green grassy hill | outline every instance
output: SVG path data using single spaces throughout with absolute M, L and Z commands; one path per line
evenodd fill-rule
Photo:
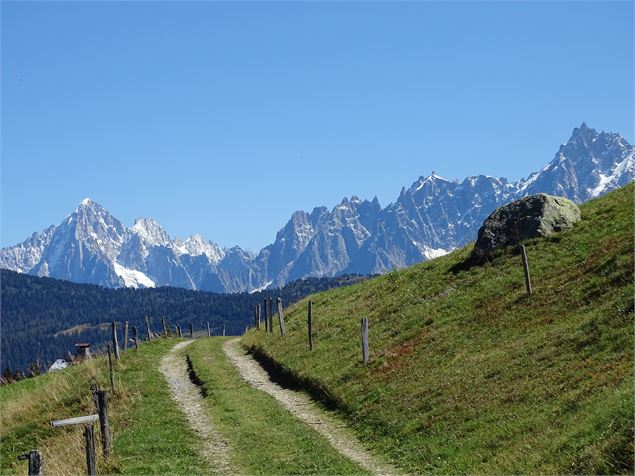
M 363 441 L 407 471 L 419 473 L 633 473 L 633 220 L 634 184 L 582 205 L 582 220 L 572 229 L 546 239 L 535 239 L 526 243 L 535 294 L 526 296 L 520 257 L 514 249 L 499 254 L 489 265 L 467 266 L 471 245 L 450 255 L 359 284 L 312 296 L 314 320 L 314 351 L 308 351 L 306 325 L 307 299 L 298 302 L 286 311 L 287 337 L 251 330 L 243 340 L 254 352 L 300 382 L 344 414 Z M 369 317 L 370 363 L 361 364 L 360 317 Z

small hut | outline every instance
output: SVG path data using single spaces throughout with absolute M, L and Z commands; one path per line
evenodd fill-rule
M 75 352 L 75 362 L 80 362 L 87 359 L 91 359 L 90 348 L 90 343 L 76 343 L 75 346 L 76 351 Z

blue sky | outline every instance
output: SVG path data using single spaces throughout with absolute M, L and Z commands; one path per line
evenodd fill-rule
M 257 250 L 271 242 L 294 210 L 336 205 L 344 196 L 378 197 L 383 206 L 396 199 L 401 187 L 432 171 L 450 179 L 480 173 L 517 179 L 543 166 L 582 121 L 595 128 L 620 132 L 633 141 L 633 3 L 584 2 L 356 3 L 181 3 L 155 2 L 2 3 L 2 245 L 11 245 L 64 218 L 87 195 L 131 226 L 136 216 L 154 217 L 175 237 L 198 233 L 220 244 Z

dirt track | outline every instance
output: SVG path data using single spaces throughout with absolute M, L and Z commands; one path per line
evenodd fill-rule
M 176 344 L 161 360 L 160 370 L 168 383 L 172 396 L 187 419 L 189 425 L 202 440 L 201 454 L 209 463 L 214 473 L 223 474 L 237 474 L 236 470 L 229 463 L 229 449 L 227 444 L 215 429 L 213 423 L 203 408 L 203 400 L 198 388 L 190 380 L 185 355 L 180 351 L 194 341 L 190 340 Z
M 384 475 L 393 474 L 399 474 L 396 470 L 380 462 L 365 450 L 353 436 L 343 429 L 343 424 L 337 421 L 314 404 L 305 394 L 283 388 L 271 380 L 265 370 L 249 355 L 242 349 L 238 338 L 227 341 L 222 347 L 225 353 L 244 379 L 252 386 L 269 394 L 296 417 L 325 437 L 338 452 L 352 460 L 371 473 Z

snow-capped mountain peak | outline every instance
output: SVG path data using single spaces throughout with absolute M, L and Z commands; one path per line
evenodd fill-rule
M 225 255 L 225 251 L 216 244 L 205 239 L 199 234 L 194 234 L 183 242 L 183 248 L 188 255 L 195 256 L 205 255 L 211 259 L 213 263 L 216 263 L 223 259 Z
M 165 230 L 158 222 L 150 218 L 137 218 L 130 230 L 131 232 L 140 236 L 148 245 L 155 246 L 169 246 L 170 240 L 168 233 Z
M 274 242 L 261 250 L 256 256 L 237 247 L 224 249 L 195 233 L 185 240 L 171 239 L 160 224 L 150 218 L 138 218 L 129 229 L 97 203 L 86 197 L 62 223 L 33 235 L 21 244 L 0 250 L 0 266 L 22 272 L 108 286 L 150 287 L 166 285 L 221 292 L 251 291 L 284 284 L 290 280 L 311 276 L 331 276 L 341 273 L 380 273 L 439 256 L 474 239 L 484 218 L 499 206 L 525 195 L 543 192 L 567 197 L 580 203 L 635 180 L 634 148 L 620 134 L 595 131 L 583 122 L 558 149 L 552 160 L 539 170 L 518 181 L 481 175 L 450 181 L 433 172 L 426 177 L 421 176 L 408 188 L 404 187 L 396 201 L 382 208 L 376 197 L 370 202 L 354 195 L 344 199 L 330 210 L 323 206 L 314 208 L 312 212 L 296 211 L 276 235 Z

